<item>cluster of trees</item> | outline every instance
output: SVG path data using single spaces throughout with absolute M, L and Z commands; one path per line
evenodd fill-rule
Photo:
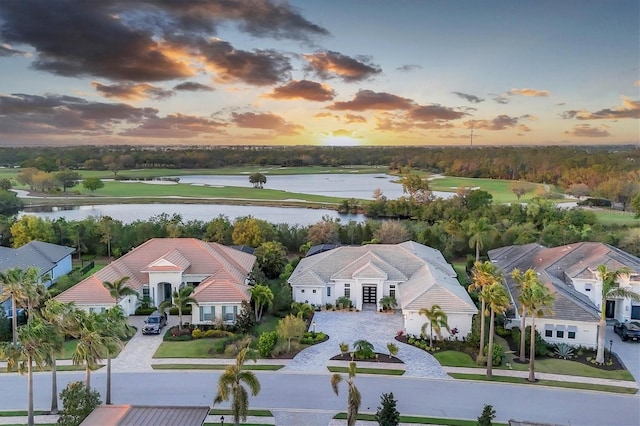
M 75 307 L 73 303 L 63 303 L 51 298 L 45 287 L 38 281 L 38 272 L 33 266 L 25 270 L 14 268 L 0 274 L 1 300 L 11 297 L 12 303 L 12 341 L 0 343 L 0 358 L 6 358 L 9 370 L 17 369 L 21 373 L 26 373 L 28 377 L 28 425 L 34 425 L 33 396 L 33 367 L 50 366 L 52 375 L 52 388 L 51 413 L 58 413 L 58 403 L 56 369 L 56 360 L 63 350 L 63 344 L 66 338 L 76 339 L 77 343 L 72 359 L 74 365 L 85 365 L 85 386 L 88 394 L 90 390 L 90 374 L 105 357 L 107 361 L 107 380 L 106 403 L 111 404 L 111 359 L 135 330 L 128 325 L 128 321 L 123 311 L 116 303 L 126 294 L 127 287 L 105 283 L 115 301 L 114 306 L 101 313 L 88 312 Z M 27 323 L 19 326 L 17 322 L 17 308 L 25 308 L 27 313 Z
M 636 170 L 640 159 L 640 149 L 636 146 L 599 147 L 595 146 L 479 147 L 423 147 L 415 146 L 393 147 L 347 147 L 283 146 L 198 147 L 159 147 L 152 149 L 129 146 L 77 146 L 64 148 L 40 147 L 0 148 L 0 157 L 4 160 L 2 166 L 13 166 L 32 167 L 51 172 L 65 169 L 116 170 L 135 168 L 216 168 L 249 164 L 291 166 L 334 166 L 339 167 L 356 164 L 369 165 L 387 164 L 398 170 L 404 167 L 416 168 L 456 176 L 519 180 L 560 185 L 567 187 L 573 184 L 587 184 L 593 189 L 599 182 Z

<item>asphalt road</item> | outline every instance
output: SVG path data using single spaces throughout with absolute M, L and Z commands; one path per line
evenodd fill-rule
M 365 375 L 361 375 L 356 378 L 356 385 L 362 394 L 361 412 L 375 412 L 383 392 L 393 392 L 401 414 L 474 419 L 481 413 L 484 404 L 491 404 L 497 410 L 497 421 L 524 420 L 562 425 L 595 425 L 640 426 L 640 396 L 523 385 L 511 385 L 444 379 L 426 379 Z M 167 372 L 113 374 L 112 403 L 128 403 L 140 405 L 211 405 L 215 392 L 219 372 Z M 258 396 L 250 398 L 250 407 L 254 409 L 329 411 L 346 411 L 346 386 L 342 382 L 339 397 L 331 391 L 330 374 L 321 374 L 269 372 L 257 372 L 262 388 Z M 26 405 L 26 377 L 13 374 L 0 374 L 0 410 L 23 409 Z M 34 384 L 34 404 L 36 409 L 48 409 L 50 402 L 50 373 L 37 373 Z M 78 372 L 59 373 L 59 390 L 72 380 L 83 380 L 83 373 Z M 105 373 L 93 373 L 91 381 L 93 387 L 104 394 Z

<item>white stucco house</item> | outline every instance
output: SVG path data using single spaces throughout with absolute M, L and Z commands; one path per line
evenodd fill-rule
M 466 290 L 457 280 L 456 272 L 439 251 L 415 242 L 410 241 L 399 244 L 375 244 L 355 247 L 351 246 L 339 247 L 303 258 L 289 279 L 295 301 L 317 305 L 334 304 L 339 297 L 348 297 L 357 310 L 369 309 L 377 311 L 381 310 L 380 299 L 384 296 L 394 296 L 404 319 L 404 333 L 419 335 L 426 318 L 417 313 L 423 308 L 429 309 L 436 303 L 447 313 L 449 326 L 458 330 L 458 336 L 466 336 L 471 330 L 472 318 L 478 311 Z M 449 337 L 445 329 L 442 336 Z M 382 313 L 379 320 L 385 320 Z
M 113 282 L 123 277 L 130 277 L 126 284 L 137 291 L 137 295 L 124 298 L 120 303 L 126 313 L 132 315 L 143 298 L 148 297 L 154 306 L 159 306 L 163 301 L 171 299 L 173 291 L 189 285 L 195 287 L 192 297 L 197 301 L 197 305 L 192 307 L 191 318 L 184 319 L 194 324 L 212 324 L 218 321 L 233 322 L 240 311 L 242 302 L 250 300 L 248 277 L 256 259 L 254 255 L 216 243 L 205 242 L 194 238 L 156 238 L 148 241 L 111 263 L 101 270 L 56 297 L 60 301 L 73 302 L 78 306 L 89 311 L 102 311 L 115 305 L 115 301 L 103 285 L 106 281 Z
M 503 271 L 514 309 L 518 307 L 518 291 L 511 274 L 514 268 L 524 271 L 531 268 L 535 270 L 541 280 L 556 297 L 549 315 L 536 319 L 536 329 L 548 343 L 565 343 L 576 346 L 596 347 L 597 343 L 597 335 L 600 312 L 604 307 L 607 318 L 623 321 L 640 318 L 640 303 L 627 299 L 607 299 L 605 307 L 601 306 L 602 281 L 597 270 L 599 265 L 606 265 L 609 270 L 616 270 L 626 267 L 632 272 L 619 278 L 618 284 L 640 294 L 640 259 L 608 244 L 591 242 L 583 242 L 550 248 L 534 243 L 525 245 L 505 247 L 488 251 L 488 257 Z M 521 317 L 517 313 L 506 327 L 520 326 Z

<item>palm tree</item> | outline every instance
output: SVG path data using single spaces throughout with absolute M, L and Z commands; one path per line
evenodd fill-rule
M 492 225 L 489 222 L 486 217 L 482 217 L 477 220 L 469 223 L 467 234 L 469 237 L 469 247 L 474 248 L 475 246 L 475 261 L 479 263 L 480 254 L 480 250 L 484 248 L 489 239 L 497 233 L 496 228 Z
M 85 383 L 88 390 L 90 389 L 90 374 L 91 370 L 96 369 L 99 363 L 103 358 L 107 350 L 108 343 L 103 334 L 102 328 L 104 325 L 100 315 L 95 313 L 88 313 L 79 309 L 74 311 L 70 319 L 69 333 L 78 340 L 76 348 L 72 356 L 72 361 L 74 365 L 85 365 Z
M 166 300 L 160 304 L 159 310 L 164 313 L 167 308 L 177 307 L 179 316 L 179 329 L 181 332 L 183 323 L 182 318 L 182 312 L 189 307 L 190 304 L 195 304 L 198 302 L 191 295 L 194 290 L 193 286 L 187 286 L 178 290 L 174 290 L 172 294 L 172 300 Z
M 133 295 L 138 296 L 138 292 L 132 288 L 125 284 L 130 279 L 127 275 L 112 282 L 106 281 L 103 282 L 103 286 L 108 290 L 110 294 L 115 300 L 116 306 L 124 298 L 128 296 Z
M 243 383 L 249 387 L 252 396 L 256 396 L 259 392 L 261 387 L 256 375 L 250 371 L 242 370 L 245 360 L 248 354 L 255 362 L 255 356 L 253 352 L 250 352 L 250 348 L 246 347 L 237 354 L 235 364 L 227 366 L 224 372 L 219 378 L 218 383 L 217 394 L 213 402 L 215 404 L 231 399 L 231 409 L 233 412 L 235 425 L 239 425 L 241 420 L 246 422 L 249 404 L 249 396 L 247 391 L 243 385 Z
M 42 318 L 49 324 L 53 326 L 52 333 L 52 339 L 59 339 L 61 344 L 59 351 L 56 346 L 49 356 L 47 363 L 51 368 L 52 378 L 52 396 L 50 414 L 58 414 L 57 370 L 57 356 L 61 351 L 64 342 L 64 338 L 68 325 L 68 320 L 72 315 L 71 313 L 75 308 L 72 303 L 63 303 L 53 299 L 49 299 L 41 311 Z
M 439 338 L 442 338 L 441 330 L 443 327 L 449 331 L 448 318 L 446 314 L 439 305 L 435 304 L 430 309 L 424 308 L 420 309 L 419 314 L 421 315 L 425 315 L 428 321 L 428 322 L 423 325 L 421 330 L 423 335 L 426 327 L 428 324 L 430 327 L 430 332 L 429 336 L 430 340 L 430 348 L 433 349 L 433 334 L 435 330 L 435 332 Z
M 606 265 L 598 265 L 597 272 L 602 283 L 601 301 L 600 310 L 600 318 L 597 343 L 596 363 L 600 364 L 604 364 L 604 350 L 606 322 L 606 305 L 607 299 L 620 298 L 629 298 L 636 301 L 640 301 L 640 295 L 627 288 L 620 287 L 617 281 L 620 276 L 631 273 L 628 268 L 623 268 L 615 270 L 609 270 Z
M 490 312 L 490 324 L 488 348 L 486 375 L 488 379 L 492 379 L 493 355 L 493 347 L 495 323 L 495 313 L 503 314 L 510 305 L 510 298 L 504 286 L 500 282 L 496 282 L 487 286 L 482 289 L 482 296 L 487 305 L 486 307 Z
M 254 305 L 256 321 L 260 321 L 262 316 L 264 307 L 266 306 L 270 307 L 273 305 L 274 295 L 271 289 L 266 285 L 258 284 L 249 289 Z
M 28 409 L 28 424 L 34 426 L 33 388 L 33 365 L 34 363 L 41 368 L 48 358 L 50 353 L 56 350 L 61 350 L 62 345 L 61 341 L 51 339 L 54 334 L 53 326 L 47 323 L 39 317 L 34 317 L 29 323 L 23 326 L 19 327 L 18 332 L 19 343 L 15 345 L 13 344 L 5 343 L 0 351 L 1 355 L 7 357 L 8 368 L 12 369 L 18 364 L 20 374 L 27 373 Z
M 112 355 L 123 347 L 125 340 L 133 335 L 135 331 L 128 323 L 127 319 L 121 306 L 117 305 L 115 307 L 106 311 L 101 315 L 103 323 L 102 329 L 102 333 L 105 338 L 105 343 L 107 355 L 107 371 L 105 404 L 111 405 L 111 363 Z
M 359 408 L 361 404 L 361 395 L 354 383 L 354 379 L 356 375 L 356 363 L 350 361 L 347 382 L 348 391 L 347 400 L 347 426 L 354 426 L 356 422 Z M 336 395 L 339 395 L 338 385 L 343 379 L 342 374 L 334 373 L 331 377 L 331 385 L 333 390 Z
M 520 293 L 518 297 L 519 311 L 521 318 L 521 323 L 520 327 L 521 333 L 520 343 L 519 360 L 524 363 L 526 356 L 526 349 L 525 345 L 526 339 L 526 335 L 525 331 L 526 327 L 526 318 L 527 310 L 526 301 L 528 297 L 529 288 L 533 283 L 540 282 L 534 269 L 529 269 L 522 273 L 519 269 L 515 268 L 512 272 L 512 278 L 516 281 L 518 289 Z
M 310 304 L 302 302 L 297 302 L 293 301 L 291 305 L 291 311 L 297 316 L 303 319 L 306 319 L 311 317 L 315 309 Z
M 2 288 L 2 292 L 0 296 L 0 300 L 4 300 L 11 296 L 12 322 L 12 341 L 14 345 L 18 342 L 17 330 L 17 321 L 18 317 L 17 308 L 23 304 L 27 299 L 27 295 L 25 289 L 25 283 L 37 282 L 38 274 L 38 269 L 34 267 L 30 267 L 25 270 L 18 268 L 13 268 L 9 269 L 5 272 L 0 272 L 0 285 Z
M 538 280 L 536 275 L 536 278 L 525 290 L 521 295 L 520 302 L 529 313 L 531 317 L 530 338 L 530 350 L 529 373 L 528 381 L 535 382 L 535 318 L 544 316 L 549 311 L 549 307 L 553 304 L 554 296 L 544 284 Z M 525 334 L 524 328 L 521 335 Z
M 488 261 L 482 262 L 474 262 L 473 277 L 473 283 L 468 288 L 468 292 L 479 291 L 479 297 L 481 302 L 480 323 L 480 341 L 478 359 L 484 355 L 485 331 L 485 320 L 486 302 L 482 294 L 482 289 L 485 287 L 502 281 L 502 275 L 494 264 Z

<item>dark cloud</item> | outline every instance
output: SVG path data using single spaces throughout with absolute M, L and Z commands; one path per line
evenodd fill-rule
M 207 85 L 195 82 L 184 82 L 174 86 L 173 90 L 180 91 L 214 91 L 214 88 L 211 87 Z
M 500 104 L 508 104 L 510 101 L 510 99 L 502 95 L 494 95 L 496 94 L 490 96 L 494 96 L 493 100 L 497 103 Z
M 350 114 L 346 114 L 345 117 L 345 122 L 350 124 L 355 123 L 365 123 L 367 122 L 366 118 L 360 115 Z
M 484 101 L 485 99 L 475 96 L 476 95 L 467 94 L 460 92 L 454 92 L 456 91 L 452 92 L 452 93 L 472 103 L 480 103 Z
M 135 128 L 129 129 L 120 133 L 123 136 L 157 138 L 189 138 L 199 136 L 204 134 L 221 133 L 223 127 L 227 126 L 227 124 L 207 118 L 180 114 L 171 114 L 163 118 L 155 117 L 145 120 L 143 124 Z
M 519 118 L 515 117 L 511 117 L 507 115 L 500 115 L 491 120 L 473 120 L 464 123 L 467 128 L 473 127 L 474 129 L 497 130 L 505 130 L 509 128 L 513 128 L 517 126 Z
M 595 128 L 592 127 L 588 124 L 584 124 L 582 125 L 578 125 L 574 126 L 572 130 L 563 132 L 566 134 L 575 136 L 580 137 L 590 137 L 594 138 L 611 136 L 607 130 Z
M 334 110 L 352 110 L 356 111 L 375 110 L 404 110 L 409 109 L 415 106 L 414 102 L 410 99 L 404 98 L 384 92 L 374 92 L 370 90 L 360 90 L 355 96 L 353 100 L 345 102 L 336 102 L 327 108 Z
M 239 128 L 248 128 L 272 130 L 280 135 L 297 135 L 303 127 L 292 123 L 288 123 L 280 116 L 268 113 L 256 113 L 249 112 L 245 113 L 232 113 L 232 120 Z
M 412 109 L 409 115 L 411 119 L 424 122 L 437 121 L 447 121 L 461 118 L 467 115 L 466 113 L 458 111 L 454 109 L 436 104 L 432 104 L 434 105 L 418 106 Z
M 171 90 L 167 90 L 144 83 L 139 84 L 131 83 L 123 83 L 108 85 L 93 81 L 92 86 L 105 97 L 129 100 L 136 100 L 148 98 L 159 100 L 165 99 L 174 95 L 175 93 Z
M 346 82 L 358 82 L 369 78 L 377 74 L 381 73 L 381 69 L 376 65 L 371 63 L 369 59 L 364 57 L 353 58 L 336 52 L 328 51 L 324 52 L 318 52 L 311 54 L 304 55 L 304 57 L 309 63 L 306 70 L 316 73 L 320 78 L 328 79 L 336 76 Z
M 286 2 L 259 0 L 206 0 L 184 1 L 120 0 L 84 1 L 77 0 L 22 0 L 18 1 L 0 1 L 0 41 L 29 45 L 35 50 L 34 68 L 64 76 L 95 76 L 117 81 L 151 82 L 185 78 L 195 74 L 200 53 L 198 48 L 202 41 L 212 39 L 220 23 L 235 23 L 242 30 L 256 36 L 309 41 L 311 37 L 329 35 L 327 30 L 306 20 L 300 13 Z M 225 61 L 217 56 L 215 62 L 224 70 L 223 77 L 234 77 L 250 83 L 264 81 L 242 67 L 246 61 L 253 63 L 257 74 L 270 68 L 254 64 L 263 55 L 243 60 L 241 52 L 226 51 L 232 57 Z M 240 62 L 241 69 L 236 73 L 230 69 L 235 62 Z M 3 45 L 2 54 L 17 53 Z M 279 81 L 271 74 L 263 80 Z
M 622 119 L 631 118 L 640 119 L 640 102 L 625 98 L 622 105 L 616 108 L 610 109 L 603 109 L 595 112 L 591 112 L 584 110 L 573 110 L 565 111 L 559 115 L 565 119 L 591 120 L 596 119 Z
M 396 68 L 397 71 L 406 72 L 408 72 L 423 68 L 422 66 L 413 64 L 408 64 Z
M 307 80 L 302 80 L 298 81 L 292 81 L 287 84 L 286 85 L 274 88 L 273 92 L 265 96 L 274 99 L 303 99 L 311 101 L 318 101 L 320 102 L 333 100 L 335 96 L 335 91 L 330 86 Z
M 284 55 L 273 50 L 257 50 L 250 52 L 233 48 L 230 43 L 218 40 L 211 40 L 201 43 L 200 48 L 207 64 L 216 71 L 218 80 L 226 83 L 240 81 L 253 85 L 261 86 L 275 84 L 290 79 L 290 72 L 292 68 L 289 59 Z
M 113 132 L 116 126 L 122 123 L 138 123 L 146 119 L 156 117 L 158 110 L 151 108 L 136 108 L 126 104 L 91 102 L 75 97 L 55 95 L 40 96 L 21 94 L 15 94 L 8 96 L 0 94 L 0 120 L 4 125 L 0 127 L 0 132 L 28 133 L 77 134 L 109 134 Z

